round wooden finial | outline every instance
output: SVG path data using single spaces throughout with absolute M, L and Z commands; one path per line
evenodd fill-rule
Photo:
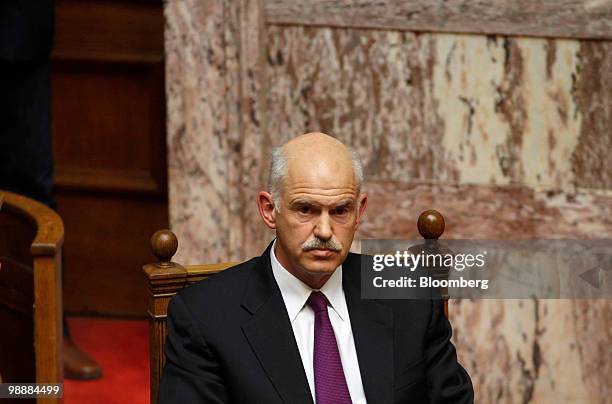
M 442 214 L 435 210 L 426 210 L 420 214 L 417 224 L 418 230 L 422 237 L 426 239 L 437 239 L 443 234 L 445 226 L 445 222 Z
M 165 229 L 157 231 L 153 234 L 150 241 L 153 254 L 157 257 L 158 261 L 162 263 L 166 263 L 170 262 L 173 256 L 176 252 L 178 247 L 178 240 L 175 234 L 169 230 Z

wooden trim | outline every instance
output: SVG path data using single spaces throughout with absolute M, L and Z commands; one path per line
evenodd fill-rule
M 90 61 L 125 63 L 157 63 L 162 60 L 164 55 L 163 38 L 164 21 L 162 8 L 158 2 L 148 1 L 125 2 L 109 1 L 94 1 L 90 2 L 58 0 L 55 6 L 55 30 L 52 60 L 73 62 Z
M 84 51 L 80 50 L 58 50 L 52 52 L 51 59 L 54 62 L 100 63 L 109 64 L 142 64 L 146 65 L 163 63 L 164 59 L 163 54 L 152 52 L 143 52 L 139 53 L 135 52 L 118 52 L 91 50 Z
M 207 278 L 220 272 L 228 268 L 239 264 L 241 262 L 225 262 L 223 263 L 209 264 L 186 266 L 185 268 L 187 271 L 187 284 L 191 284 Z
M 315 0 L 298 2 L 293 0 L 266 0 L 265 5 L 266 22 L 272 24 L 287 24 L 419 31 L 511 35 L 568 38 L 612 39 L 612 0 L 573 1 L 569 0 L 516 1 L 510 0 L 481 1 L 465 0 L 383 0 L 379 1 L 365 0 Z
M 57 166 L 55 172 L 55 187 L 59 189 L 70 190 L 76 189 L 85 190 L 138 193 L 153 194 L 164 194 L 165 190 L 155 180 L 150 170 L 122 169 L 90 168 L 62 166 Z
M 35 257 L 34 264 L 34 280 L 35 302 L 34 318 L 35 334 L 36 369 L 36 378 L 38 383 L 63 383 L 62 342 L 63 338 L 62 325 L 62 295 L 61 272 L 61 249 L 54 256 L 40 257 Z
M 167 308 L 171 298 L 185 286 L 186 281 L 187 271 L 180 265 L 173 262 L 149 264 L 143 267 L 143 271 L 148 281 L 149 295 L 148 310 L 149 318 L 150 376 L 150 399 L 152 404 L 156 403 L 157 399 L 159 384 L 165 363 L 165 355 L 159 348 L 164 346 L 167 333 L 167 326 L 166 322 L 167 312 Z
M 36 235 L 30 249 L 33 256 L 53 256 L 59 253 L 63 244 L 64 238 L 64 227 L 63 222 L 57 213 L 48 207 L 38 202 L 23 196 L 6 191 L 0 191 L 0 198 L 3 201 L 2 208 L 25 217 L 37 226 L 37 231 Z
M 225 269 L 240 264 L 240 262 L 225 262 L 221 263 L 205 264 L 194 265 L 190 265 L 185 267 L 188 273 L 188 277 L 203 276 L 208 276 L 213 275 L 220 272 Z

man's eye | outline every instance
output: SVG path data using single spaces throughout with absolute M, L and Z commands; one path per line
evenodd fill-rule
M 297 210 L 298 210 L 298 212 L 303 214 L 307 214 L 311 212 L 311 207 L 307 206 L 299 206 Z
M 344 215 L 348 213 L 349 211 L 350 210 L 346 207 L 340 207 L 332 210 L 332 214 L 337 215 Z

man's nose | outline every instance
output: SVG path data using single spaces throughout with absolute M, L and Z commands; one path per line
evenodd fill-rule
M 318 238 L 325 241 L 330 239 L 332 236 L 332 231 L 330 219 L 328 212 L 322 212 L 317 223 L 316 223 L 314 231 L 314 235 Z

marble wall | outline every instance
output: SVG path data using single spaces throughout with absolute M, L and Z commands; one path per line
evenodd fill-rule
M 255 203 L 256 192 L 263 187 L 271 148 L 300 133 L 317 130 L 332 134 L 358 150 L 364 162 L 370 204 L 358 237 L 365 238 L 415 237 L 415 219 L 426 207 L 440 210 L 447 218 L 447 238 L 612 238 L 612 42 L 605 41 L 427 33 L 264 24 L 255 0 L 168 0 L 165 5 L 170 219 L 180 243 L 176 260 L 185 263 L 243 259 L 260 253 L 272 236 L 259 221 Z M 451 304 L 451 316 L 460 357 L 472 375 L 479 403 L 612 403 L 612 301 L 507 301 L 456 301 Z
M 577 187 L 608 189 L 612 187 L 612 161 L 608 157 L 612 128 L 612 43 L 472 35 L 426 34 L 373 30 L 284 27 L 268 28 L 269 126 L 270 136 L 281 141 L 305 130 L 321 130 L 331 133 L 356 147 L 362 154 L 369 180 L 400 181 L 427 180 L 485 184 L 516 184 L 553 189 L 573 189 Z

